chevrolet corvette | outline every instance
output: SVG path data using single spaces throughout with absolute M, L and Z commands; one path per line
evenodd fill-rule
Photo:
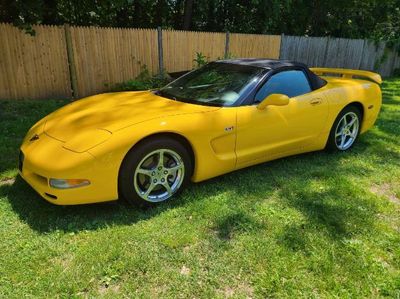
M 123 199 L 136 206 L 153 206 L 165 201 L 178 193 L 189 181 L 198 182 L 249 166 L 286 156 L 325 149 L 337 151 L 346 151 L 352 147 L 360 134 L 372 127 L 377 118 L 381 105 L 381 77 L 373 72 L 345 69 L 309 68 L 304 64 L 290 61 L 259 59 L 232 59 L 215 61 L 188 73 L 162 88 L 148 91 L 107 93 L 91 96 L 69 104 L 43 118 L 29 130 L 20 148 L 19 171 L 21 177 L 49 202 L 60 205 L 85 204 Z

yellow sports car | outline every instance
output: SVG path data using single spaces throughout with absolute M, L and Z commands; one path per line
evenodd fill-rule
M 358 136 L 373 126 L 381 107 L 381 77 L 377 74 L 365 71 L 338 69 L 307 68 L 304 64 L 287 61 L 259 59 L 218 60 L 181 77 L 161 89 L 150 91 L 107 93 L 93 96 L 71 103 L 43 118 L 30 129 L 21 146 L 19 166 L 20 174 L 41 196 L 51 203 L 62 205 L 82 204 L 109 201 L 121 198 L 135 205 L 154 205 L 169 199 L 183 188 L 189 181 L 198 182 L 245 167 L 286 156 L 328 148 L 334 150 L 345 151 L 352 147 Z

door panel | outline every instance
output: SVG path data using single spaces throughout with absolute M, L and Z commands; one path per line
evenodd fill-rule
M 269 157 L 309 146 L 317 138 L 324 128 L 328 114 L 328 102 L 325 97 L 324 92 L 315 91 L 310 93 L 296 97 L 290 99 L 288 106 L 269 106 L 264 110 L 258 110 L 256 105 L 239 107 L 237 115 L 237 139 L 236 146 L 237 162 L 238 166 L 253 160 L 268 160 Z

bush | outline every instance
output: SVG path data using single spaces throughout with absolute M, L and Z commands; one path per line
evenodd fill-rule
M 110 91 L 116 92 L 119 91 L 133 91 L 146 90 L 158 88 L 163 86 L 170 82 L 170 78 L 164 71 L 164 77 L 158 76 L 152 76 L 146 66 L 144 65 L 139 75 L 134 79 L 112 85 Z
M 201 53 L 203 52 L 196 52 L 196 59 L 192 60 L 195 62 L 195 68 L 199 68 L 207 64 L 208 62 L 207 58 L 206 56 Z

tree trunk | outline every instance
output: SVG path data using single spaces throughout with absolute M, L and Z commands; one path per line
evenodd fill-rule
M 185 2 L 184 15 L 183 30 L 189 30 L 191 26 L 193 9 L 193 4 L 194 0 L 186 0 Z
M 183 27 L 183 23 L 182 16 L 183 16 L 182 12 L 183 0 L 176 0 L 173 11 L 173 28 L 177 29 Z
M 43 10 L 42 23 L 51 25 L 58 24 L 57 21 L 57 2 L 52 0 L 46 0 L 44 1 L 43 2 Z
M 155 22 L 156 26 L 158 26 L 162 27 L 164 24 L 164 17 L 166 8 L 166 4 L 165 0 L 158 0 L 157 6 L 155 14 Z

